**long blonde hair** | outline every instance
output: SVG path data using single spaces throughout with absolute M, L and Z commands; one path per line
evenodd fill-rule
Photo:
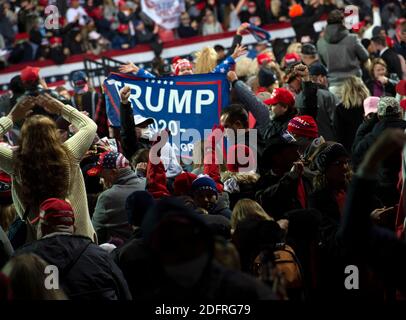
M 250 199 L 240 199 L 234 207 L 231 218 L 231 229 L 234 230 L 239 222 L 248 218 L 254 218 L 264 220 L 272 220 L 272 219 L 257 202 Z
M 209 47 L 205 47 L 200 51 L 196 53 L 195 72 L 193 73 L 198 74 L 202 74 L 209 73 L 216 67 L 217 63 L 217 53 L 213 48 Z
M 351 76 L 350 78 L 346 79 L 342 85 L 341 90 L 341 97 L 344 107 L 347 109 L 355 107 L 363 107 L 363 102 L 370 94 L 368 89 L 365 85 L 361 79 L 355 76 Z

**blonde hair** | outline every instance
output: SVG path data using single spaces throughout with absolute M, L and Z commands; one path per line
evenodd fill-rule
M 0 206 L 0 225 L 3 229 L 6 233 L 7 232 L 10 226 L 15 219 L 17 215 L 16 208 L 15 210 L 14 204 L 9 204 L 11 205 L 4 205 Z
M 388 70 L 386 62 L 381 58 L 376 58 L 374 59 L 373 59 L 370 65 L 369 71 L 372 78 L 375 79 L 376 79 L 374 75 L 374 69 L 376 65 L 382 65 L 387 70 Z
M 301 52 L 302 44 L 298 42 L 294 42 L 290 44 L 287 49 L 287 54 L 294 53 L 300 54 Z
M 345 80 L 342 85 L 341 90 L 341 97 L 344 107 L 347 109 L 354 107 L 363 107 L 363 102 L 366 98 L 370 96 L 369 90 L 365 85 L 361 79 L 355 76 L 351 76 L 351 77 Z
M 200 51 L 196 53 L 195 72 L 195 74 L 202 74 L 209 73 L 216 67 L 217 63 L 217 53 L 214 49 L 214 48 L 209 47 L 205 47 Z
M 236 73 L 239 78 L 245 77 L 247 78 L 251 76 L 255 76 L 257 67 L 256 58 L 255 60 L 245 57 L 241 57 L 236 63 L 236 67 L 235 69 Z
M 234 230 L 239 222 L 244 220 L 250 217 L 259 219 L 264 220 L 273 220 L 263 209 L 257 202 L 250 199 L 242 199 L 238 201 L 234 207 L 231 218 L 231 229 Z

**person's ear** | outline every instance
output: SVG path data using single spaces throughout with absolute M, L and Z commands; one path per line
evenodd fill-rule
M 238 129 L 243 129 L 244 127 L 241 121 L 239 120 L 238 119 L 235 123 L 235 127 Z

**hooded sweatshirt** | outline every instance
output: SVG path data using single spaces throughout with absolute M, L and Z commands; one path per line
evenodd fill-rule
M 329 78 L 330 85 L 337 85 L 347 78 L 354 75 L 360 77 L 362 76 L 361 66 L 369 57 L 368 51 L 364 48 L 359 39 L 355 34 L 350 34 L 343 24 L 331 24 L 327 25 L 324 37 L 317 42 L 318 51 L 322 61 L 327 67 L 329 71 L 328 79 Z

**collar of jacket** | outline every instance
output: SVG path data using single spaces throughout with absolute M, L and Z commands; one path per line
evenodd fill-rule
M 113 184 L 114 185 L 119 184 L 117 185 L 122 185 L 127 184 L 128 180 L 133 179 L 139 179 L 138 177 L 133 170 L 130 167 L 126 168 L 120 169 L 119 173 Z
M 321 89 L 327 90 L 329 89 L 325 86 L 319 83 L 314 82 L 314 84 L 318 87 L 316 88 Z

